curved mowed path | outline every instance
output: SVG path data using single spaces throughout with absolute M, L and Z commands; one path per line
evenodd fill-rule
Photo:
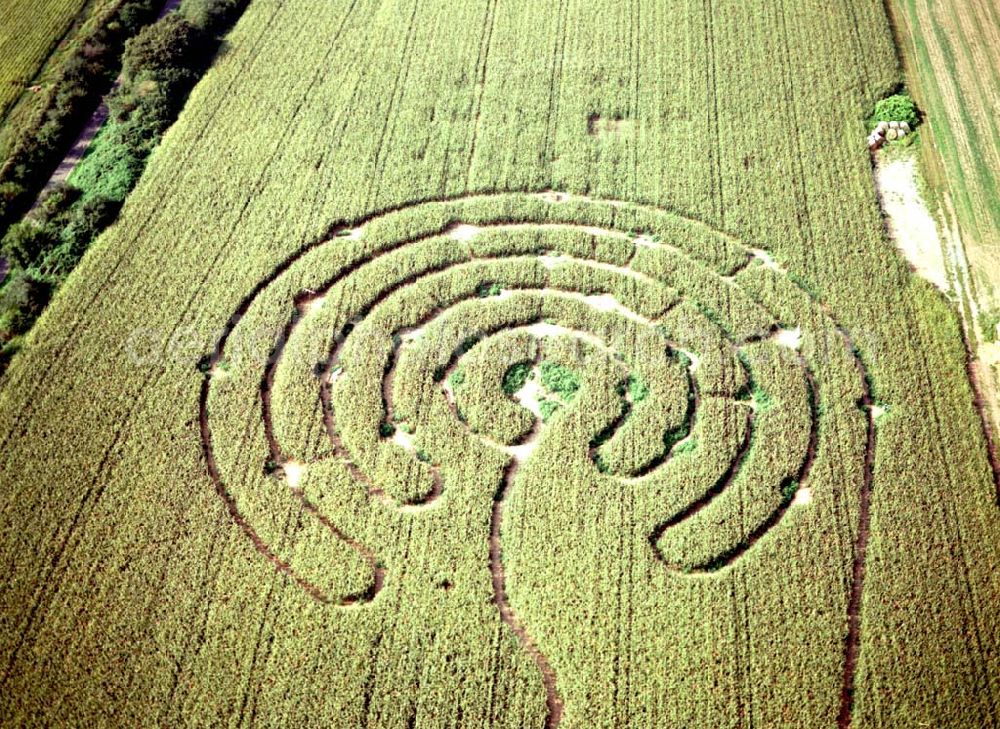
M 856 537 L 845 580 L 847 609 L 839 724 L 849 726 L 859 641 L 875 431 L 867 374 L 848 336 L 830 313 L 766 254 L 673 213 L 628 204 L 546 193 L 468 197 L 401 208 L 340 228 L 281 263 L 239 304 L 213 351 L 200 363 L 205 374 L 199 403 L 202 440 L 210 475 L 231 516 L 260 554 L 316 600 L 332 608 L 369 609 L 406 568 L 381 558 L 414 520 L 435 519 L 442 531 L 488 508 L 489 520 L 475 519 L 498 613 L 537 666 L 547 699 L 547 727 L 559 725 L 567 698 L 561 686 L 558 641 L 520 612 L 535 555 L 514 547 L 519 530 L 505 519 L 512 497 L 530 509 L 530 494 L 557 479 L 585 488 L 596 482 L 627 491 L 646 553 L 676 580 L 714 579 L 773 538 L 798 538 L 802 513 L 835 481 L 856 498 Z M 554 413 L 545 419 L 499 385 L 512 366 L 538 367 L 544 362 L 575 374 L 578 389 L 569 395 L 548 392 Z M 866 446 L 854 463 L 837 463 L 819 442 L 849 429 L 864 429 Z M 261 412 L 262 438 L 231 427 L 250 403 Z M 287 321 L 276 336 L 261 325 L 283 310 Z M 813 484 L 815 468 L 834 469 L 840 477 Z M 354 555 L 355 569 L 340 569 L 345 553 Z

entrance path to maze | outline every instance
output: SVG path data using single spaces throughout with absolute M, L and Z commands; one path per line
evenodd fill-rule
M 999 509 L 954 313 L 931 287 L 911 276 L 883 234 L 858 119 L 894 78 L 859 77 L 858 68 L 892 67 L 886 17 L 862 1 L 839 6 L 596 2 L 335 2 L 319 14 L 311 2 L 255 0 L 152 161 L 118 222 L 81 264 L 0 384 L 0 548 L 8 579 L 0 595 L 0 716 L 77 724 L 279 724 L 353 727 L 996 726 L 1000 721 Z M 792 139 L 767 130 L 792 128 L 817 103 L 832 122 Z

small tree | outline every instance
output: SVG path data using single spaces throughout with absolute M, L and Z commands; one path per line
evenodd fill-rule
M 873 122 L 877 123 L 882 121 L 889 122 L 894 121 L 907 122 L 911 128 L 915 128 L 919 122 L 919 112 L 912 98 L 906 94 L 895 94 L 876 103 Z
M 203 40 L 198 29 L 177 13 L 173 13 L 146 27 L 126 43 L 126 48 L 123 58 L 123 75 L 130 84 L 142 73 L 189 66 L 199 43 Z
M 10 227 L 0 246 L 0 252 L 15 266 L 21 268 L 29 268 L 41 260 L 45 254 L 58 244 L 58 232 L 45 225 L 40 225 L 30 220 L 25 220 Z
M 22 271 L 17 271 L 0 292 L 0 338 L 5 342 L 17 335 L 26 332 L 45 306 L 51 295 L 51 286 L 45 282 L 41 281 Z

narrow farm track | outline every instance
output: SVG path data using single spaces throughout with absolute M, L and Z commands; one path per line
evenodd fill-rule
M 58 342 L 54 344 L 54 361 L 63 361 L 67 352 L 80 335 L 88 313 L 100 307 L 104 292 L 124 275 L 130 265 L 134 264 L 138 255 L 135 244 L 140 234 L 137 230 L 129 245 L 124 246 L 109 265 L 95 272 L 92 289 L 85 303 L 81 305 L 67 325 Z M 25 422 L 29 420 L 34 410 L 33 406 L 21 410 L 16 420 L 0 440 L 0 452 L 21 431 Z M 180 185 L 190 169 L 190 164 L 196 153 L 192 146 L 185 154 L 184 163 L 169 177 L 169 185 L 174 186 Z M 37 389 L 41 384 L 52 379 L 54 367 L 46 367 L 30 373 L 31 381 L 23 385 L 28 389 Z M 147 229 L 156 217 L 158 211 L 153 207 L 143 213 L 139 227 L 139 231 Z M 206 130 L 212 127 L 217 117 L 225 112 L 225 106 L 217 106 L 211 110 L 202 128 Z M 251 48 L 242 71 L 256 58 L 255 48 Z M 262 33 L 257 42 L 262 44 L 269 39 L 269 33 Z M 226 87 L 226 96 L 235 87 L 236 78 Z M 269 17 L 268 25 L 278 16 L 276 7 Z M 180 320 L 172 331 L 182 324 Z
M 43 197 L 58 186 L 66 183 L 75 168 L 82 160 L 94 139 L 109 117 L 110 112 L 108 102 L 110 96 L 116 92 L 121 83 L 121 75 L 113 83 L 111 88 L 101 99 L 97 107 L 83 125 L 80 132 L 73 143 L 41 189 L 32 209 L 36 208 Z M 181 0 L 166 0 L 157 13 L 156 20 L 161 19 L 167 14 L 176 10 L 180 7 Z
M 270 272 L 239 305 L 211 354 L 204 359 L 199 411 L 203 446 L 211 477 L 234 522 L 245 532 L 258 551 L 280 571 L 288 575 L 318 601 L 346 607 L 374 602 L 388 579 L 376 552 L 342 530 L 312 502 L 298 482 L 298 471 L 316 466 L 318 461 L 296 462 L 281 446 L 274 422 L 276 378 L 299 328 L 352 279 L 411 250 L 433 246 L 437 240 L 458 237 L 467 248 L 483 235 L 563 232 L 628 242 L 629 237 L 609 229 L 571 223 L 539 224 L 505 219 L 463 230 L 460 220 L 417 236 L 385 243 L 368 253 L 363 253 L 368 231 L 408 210 L 402 207 L 350 225 L 336 225 L 326 237 L 303 248 Z M 240 509 L 240 497 L 230 492 L 214 455 L 211 411 L 212 385 L 227 364 L 227 344 L 258 300 L 324 246 L 342 240 L 358 250 L 336 274 L 293 295 L 293 316 L 286 321 L 269 353 L 259 385 L 263 426 L 271 462 L 308 515 L 365 558 L 374 577 L 362 592 L 339 597 L 329 594 L 277 554 Z M 396 501 L 379 485 L 379 477 L 357 461 L 353 447 L 342 438 L 333 391 L 345 363 L 344 357 L 366 319 L 372 319 L 403 292 L 436 283 L 465 266 L 473 278 L 475 267 L 535 262 L 536 258 L 518 253 L 482 256 L 469 247 L 455 259 L 419 268 L 375 292 L 365 305 L 349 312 L 324 361 L 317 368 L 317 395 L 333 454 L 357 482 L 363 483 L 373 505 L 414 514 L 435 506 L 446 493 L 445 478 L 436 464 L 430 464 L 433 488 L 408 500 Z M 646 539 L 656 558 L 675 575 L 695 575 L 730 568 L 785 517 L 793 502 L 787 484 L 807 484 L 817 449 L 818 427 L 815 376 L 803 355 L 796 354 L 807 394 L 808 438 L 802 459 L 781 485 L 785 495 L 770 516 L 730 548 L 709 561 L 686 566 L 666 562 L 657 545 L 672 528 L 685 523 L 733 489 L 750 451 L 755 427 L 754 409 L 747 409 L 745 436 L 730 466 L 701 497 L 656 526 Z M 532 428 L 515 441 L 492 502 L 488 553 L 494 600 L 501 618 L 535 662 L 545 690 L 548 728 L 559 725 L 565 702 L 558 689 L 556 671 L 508 596 L 502 542 L 505 505 L 523 464 L 519 448 L 535 446 L 543 431 L 537 417 Z M 855 357 L 861 391 L 859 400 L 869 417 L 853 572 L 847 601 L 849 630 L 844 649 L 840 726 L 850 725 L 853 685 L 861 633 L 860 606 L 863 584 L 874 445 L 874 423 L 864 364 Z M 395 384 L 403 351 L 418 346 L 455 311 L 471 306 L 488 306 L 492 302 L 474 294 L 441 301 L 424 314 L 396 326 L 389 337 L 395 342 L 378 375 L 382 423 L 396 421 Z M 657 251 L 660 244 L 646 242 L 631 249 L 624 267 L 559 255 L 551 259 L 561 265 L 585 266 L 634 281 L 656 283 L 641 267 L 640 250 Z M 540 301 L 564 298 L 588 305 L 587 297 L 547 285 L 541 288 L 513 282 L 507 296 L 536 296 Z M 671 466 L 669 451 L 623 482 L 638 488 Z M 521 322 L 499 323 L 478 332 L 473 350 L 498 333 L 519 326 L 530 332 L 533 316 Z M 686 380 L 691 391 L 685 416 L 687 432 L 691 431 L 702 400 L 691 371 Z M 450 355 L 429 384 L 450 381 L 463 358 L 463 348 Z M 614 438 L 625 427 L 631 408 L 626 406 L 603 430 L 599 440 Z M 726 278 L 725 286 L 736 287 L 755 254 L 751 253 Z M 488 202 L 489 198 L 469 196 L 428 205 L 474 206 Z M 740 340 L 726 333 L 732 347 L 763 343 L 775 330 Z M 569 196 L 547 193 L 541 197 L 554 215 Z M 576 204 L 618 208 L 626 203 L 576 198 Z M 505 451 L 506 446 L 470 432 L 488 447 Z M 850 339 L 842 329 L 835 329 L 846 351 L 852 351 Z M 659 326 L 658 322 L 631 311 L 633 320 Z M 593 334 L 567 329 L 567 333 L 589 342 Z M 446 399 L 448 412 L 459 418 L 452 395 Z M 684 257 L 678 248 L 665 246 L 662 251 Z M 594 462 L 597 453 L 591 441 L 587 457 Z M 392 438 L 382 435 L 380 447 L 388 447 Z M 746 378 L 754 376 L 743 362 Z

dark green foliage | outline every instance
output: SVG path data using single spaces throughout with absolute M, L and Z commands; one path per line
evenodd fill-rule
M 96 235 L 114 220 L 120 206 L 120 202 L 101 197 L 95 197 L 88 200 L 79 200 L 79 191 L 72 188 L 59 188 L 45 197 L 32 217 L 12 226 L 0 245 L 0 251 L 16 269 L 31 270 L 53 284 L 58 284 L 76 264 Z
M 193 24 L 206 31 L 214 33 L 220 32 L 230 25 L 241 14 L 248 4 L 249 0 L 183 0 L 180 10 Z
M 155 0 L 123 0 L 89 36 L 80 40 L 79 49 L 63 63 L 53 87 L 47 90 L 47 102 L 40 113 L 10 128 L 9 137 L 14 140 L 8 158 L 0 168 L 0 233 L 30 206 L 33 196 L 44 183 L 78 133 L 79 127 L 92 111 L 98 99 L 117 74 L 119 58 L 128 37 L 151 20 L 160 3 Z
M 25 269 L 37 265 L 47 253 L 57 245 L 59 231 L 48 225 L 41 225 L 31 220 L 26 220 L 10 227 L 0 246 L 0 251 L 14 267 Z
M 540 366 L 542 385 L 551 392 L 558 395 L 563 400 L 567 402 L 572 400 L 580 386 L 580 377 L 570 369 L 561 365 L 549 362 L 543 362 Z
M 199 45 L 202 39 L 200 30 L 178 13 L 171 13 L 155 23 L 144 28 L 133 38 L 126 42 L 122 66 L 122 72 L 125 85 L 132 85 L 138 80 L 141 74 L 180 68 L 189 67 Z
M 883 121 L 906 121 L 911 128 L 915 128 L 919 122 L 919 113 L 913 100 L 908 94 L 902 93 L 890 96 L 876 103 L 872 121 L 876 123 Z
M 672 451 L 673 455 L 679 455 L 692 452 L 697 448 L 698 443 L 697 438 L 693 437 L 682 442 L 678 442 Z
M 491 282 L 486 282 L 477 287 L 477 296 L 480 298 L 486 298 L 492 296 L 497 296 L 502 292 L 502 288 L 499 283 Z
M 752 398 L 758 410 L 765 410 L 771 405 L 771 398 L 768 393 L 758 386 L 753 384 L 752 391 Z
M 15 336 L 0 346 L 0 373 L 4 372 L 15 354 L 20 351 L 23 345 L 23 336 Z
M 155 3 L 151 0 L 125 1 L 114 17 L 84 43 L 80 52 L 65 63 L 49 109 L 32 135 L 26 134 L 9 162 L 0 172 L 0 227 L 27 204 L 31 192 L 47 175 L 90 107 L 101 84 L 113 77 L 121 47 L 123 82 L 109 102 L 113 119 L 102 129 L 73 175 L 74 188 L 60 188 L 44 200 L 34 218 L 11 226 L 0 247 L 16 271 L 28 270 L 49 286 L 56 286 L 71 272 L 94 239 L 114 221 L 125 198 L 139 179 L 148 156 L 179 112 L 195 82 L 218 46 L 205 30 L 220 31 L 247 5 L 243 0 L 204 0 L 192 4 L 199 14 L 190 21 L 183 13 L 172 13 L 144 28 Z M 2 340 L 25 330 L 52 293 L 47 289 L 44 297 L 32 295 L 30 304 L 14 306 Z M 24 285 L 17 286 L 14 293 L 24 295 Z
M 539 406 L 543 422 L 547 422 L 551 417 L 560 407 L 560 403 L 554 400 L 547 399 L 540 401 Z
M 505 374 L 502 381 L 502 388 L 504 393 L 508 395 L 512 395 L 517 392 L 524 386 L 528 379 L 531 372 L 532 364 L 529 362 L 521 362 L 510 367 Z
M 96 196 L 83 201 L 79 206 L 75 207 L 60 235 L 61 243 L 77 257 L 81 257 L 89 245 L 96 236 L 116 218 L 121 205 L 120 201 L 102 196 Z
M 0 337 L 6 342 L 25 332 L 47 303 L 51 294 L 51 285 L 22 271 L 13 273 L 0 292 Z
M 121 125 L 112 125 L 103 129 L 95 139 L 83 160 L 73 172 L 73 183 L 85 191 L 85 197 L 97 196 L 122 201 L 138 180 L 144 166 L 144 161 L 131 146 L 121 141 Z
M 643 380 L 637 376 L 632 376 L 628 379 L 627 386 L 632 402 L 637 403 L 641 402 L 647 398 L 649 394 L 649 388 Z
M 15 202 L 25 192 L 25 188 L 21 185 L 15 182 L 4 182 L 0 184 L 0 222 L 6 217 L 6 212 L 9 206 Z

